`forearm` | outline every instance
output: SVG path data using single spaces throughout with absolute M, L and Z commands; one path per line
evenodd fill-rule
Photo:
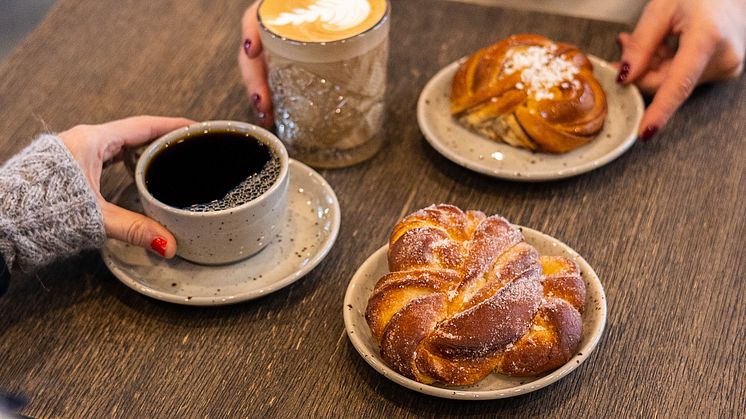
M 48 263 L 55 259 L 71 255 L 83 249 L 99 247 L 105 239 L 103 220 L 95 196 L 88 185 L 81 169 L 58 138 L 51 135 L 43 135 L 0 167 L 0 252 L 9 270 L 16 269 L 30 270 Z

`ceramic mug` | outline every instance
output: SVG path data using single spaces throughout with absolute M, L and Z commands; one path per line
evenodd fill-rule
M 280 140 L 270 132 L 257 126 L 237 121 L 207 121 L 188 126 L 169 133 L 150 144 L 141 155 L 135 168 L 134 176 L 136 185 L 145 214 L 163 225 L 175 236 L 177 243 L 177 256 L 190 261 L 202 264 L 222 264 L 234 262 L 247 258 L 259 251 L 269 244 L 279 229 L 287 207 L 288 171 L 288 153 Z M 258 197 L 246 203 L 225 209 L 202 212 L 192 211 L 167 205 L 154 197 L 146 186 L 146 172 L 153 157 L 169 146 L 178 142 L 188 141 L 193 134 L 211 132 L 235 132 L 250 135 L 266 146 L 279 159 L 280 171 L 274 183 Z

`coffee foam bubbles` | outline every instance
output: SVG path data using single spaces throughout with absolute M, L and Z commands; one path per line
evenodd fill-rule
M 262 23 L 270 30 L 281 37 L 306 42 L 329 42 L 348 38 L 366 31 L 379 22 L 386 12 L 386 0 L 265 0 L 260 7 L 259 14 Z
M 229 192 L 222 199 L 213 201 L 208 203 L 196 204 L 182 209 L 195 212 L 209 212 L 225 210 L 239 206 L 254 200 L 258 198 L 272 187 L 275 182 L 278 178 L 281 171 L 281 163 L 280 158 L 273 155 L 260 172 L 250 176 Z

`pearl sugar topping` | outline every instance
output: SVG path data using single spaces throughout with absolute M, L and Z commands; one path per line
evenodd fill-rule
M 579 82 L 574 76 L 579 73 L 579 68 L 563 56 L 555 55 L 557 46 L 552 43 L 551 47 L 535 46 L 530 46 L 526 48 L 513 48 L 507 52 L 506 60 L 503 66 L 503 74 L 510 75 L 520 71 L 521 81 L 515 85 L 518 90 L 526 90 L 529 95 L 537 100 L 555 99 L 551 89 L 558 86 L 569 87 L 568 82 L 572 83 L 575 87 L 579 87 Z

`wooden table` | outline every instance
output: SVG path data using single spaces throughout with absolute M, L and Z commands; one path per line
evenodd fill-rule
M 536 184 L 512 183 L 478 175 L 443 158 L 423 140 L 414 115 L 420 88 L 444 65 L 510 33 L 535 32 L 580 45 L 585 51 L 613 61 L 618 55 L 615 38 L 622 25 L 446 2 L 399 0 L 394 2 L 386 148 L 370 161 L 348 169 L 321 171 L 339 195 L 343 222 L 339 238 L 326 260 L 299 282 L 257 301 L 219 308 L 193 308 L 158 302 L 130 290 L 108 272 L 97 253 L 91 252 L 31 274 L 16 273 L 9 293 L 0 300 L 0 391 L 25 395 L 30 401 L 22 413 L 33 416 L 288 417 L 542 416 L 561 417 L 737 416 L 746 414 L 744 333 L 746 205 L 746 78 L 698 90 L 659 136 L 647 144 L 638 144 L 611 165 L 569 180 Z M 433 398 L 405 389 L 378 374 L 361 359 L 344 334 L 341 303 L 348 282 L 358 266 L 387 239 L 391 226 L 405 213 L 439 201 L 505 215 L 513 222 L 539 229 L 570 244 L 594 266 L 605 287 L 609 308 L 608 325 L 597 351 L 576 371 L 548 388 L 520 397 L 494 401 L 462 402 Z M 9 158 L 39 132 L 62 130 L 79 122 L 96 123 L 139 113 L 185 115 L 197 119 L 252 119 L 234 59 L 239 45 L 238 23 L 246 2 L 99 0 L 59 0 L 47 18 L 0 68 L 0 161 Z M 104 189 L 110 193 L 130 181 L 122 168 L 114 166 L 105 172 Z

